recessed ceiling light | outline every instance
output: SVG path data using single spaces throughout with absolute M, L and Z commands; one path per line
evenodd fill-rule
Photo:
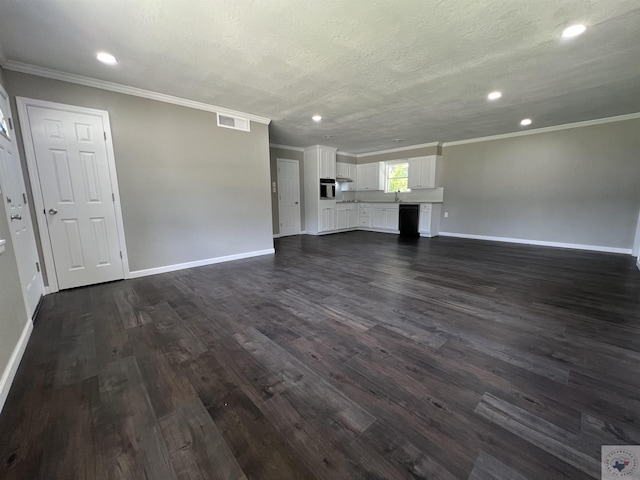
M 404 141 L 405 140 L 400 138 L 396 138 L 392 140 L 392 142 L 397 144 L 400 143 Z
M 491 100 L 495 100 L 501 98 L 502 94 L 500 91 L 493 91 L 488 94 L 488 99 Z
M 312 120 L 315 122 L 320 122 L 322 120 L 322 116 L 321 116 L 317 114 L 313 116 L 312 115 Z
M 585 32 L 586 28 L 586 26 L 582 24 L 575 24 L 564 29 L 561 36 L 564 38 L 570 38 L 575 37 Z
M 101 52 L 97 53 L 96 57 L 99 61 L 108 65 L 114 65 L 118 63 L 117 59 L 111 54 L 106 52 Z
M 528 118 L 524 118 L 526 119 L 521 120 L 520 125 L 523 126 L 528 126 L 532 124 L 532 120 Z

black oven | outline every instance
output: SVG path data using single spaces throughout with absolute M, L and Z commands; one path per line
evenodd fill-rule
M 334 179 L 320 179 L 320 199 L 331 199 L 335 198 L 335 183 L 336 183 Z

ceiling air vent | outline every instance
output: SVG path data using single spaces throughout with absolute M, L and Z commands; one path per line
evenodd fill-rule
M 217 122 L 218 126 L 228 128 L 249 132 L 250 130 L 250 123 L 249 119 L 222 114 L 217 113 Z

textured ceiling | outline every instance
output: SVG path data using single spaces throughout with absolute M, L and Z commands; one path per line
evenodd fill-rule
M 636 0 L 438 0 L 261 0 L 0 0 L 0 43 L 6 61 L 20 62 L 164 93 L 271 118 L 271 142 L 301 147 L 321 143 L 354 153 L 436 141 L 450 141 L 518 131 L 520 118 L 531 117 L 536 128 L 606 117 L 640 111 L 640 2 Z M 570 40 L 559 39 L 563 28 L 578 21 L 590 27 L 584 35 Z M 108 50 L 121 61 L 115 68 L 94 61 L 97 50 Z M 488 103 L 485 95 L 494 88 L 504 91 L 503 99 Z M 309 117 L 319 112 L 325 120 L 315 125 Z M 396 138 L 405 139 L 398 145 L 391 141 Z

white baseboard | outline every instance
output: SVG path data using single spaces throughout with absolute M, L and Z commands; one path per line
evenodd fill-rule
M 631 254 L 631 249 L 591 245 L 563 243 L 513 238 L 478 235 L 449 232 L 440 232 L 440 236 L 446 236 L 450 237 L 476 239 L 481 240 L 505 242 L 541 246 L 547 246 L 551 247 L 572 249 L 592 251 L 611 253 L 627 254 Z
M 19 340 L 0 379 L 0 412 L 2 411 L 10 390 L 12 384 L 18 369 L 19 365 L 24 353 L 33 329 L 33 324 L 29 319 L 26 323 Z
M 636 264 L 637 267 L 640 271 L 640 257 L 638 257 Z
M 306 234 L 306 231 L 301 231 L 299 232 L 294 234 L 288 235 L 277 234 L 273 234 L 273 238 L 275 239 L 278 238 L 282 238 L 288 236 L 302 235 Z
M 164 273 L 185 269 L 203 266 L 237 260 L 276 253 L 275 252 L 275 248 L 243 253 L 189 262 L 147 269 L 130 272 L 130 278 L 136 278 Z
M 44 290 L 43 294 L 45 295 L 49 295 L 51 293 L 50 288 L 49 286 L 45 286 L 44 289 Z

